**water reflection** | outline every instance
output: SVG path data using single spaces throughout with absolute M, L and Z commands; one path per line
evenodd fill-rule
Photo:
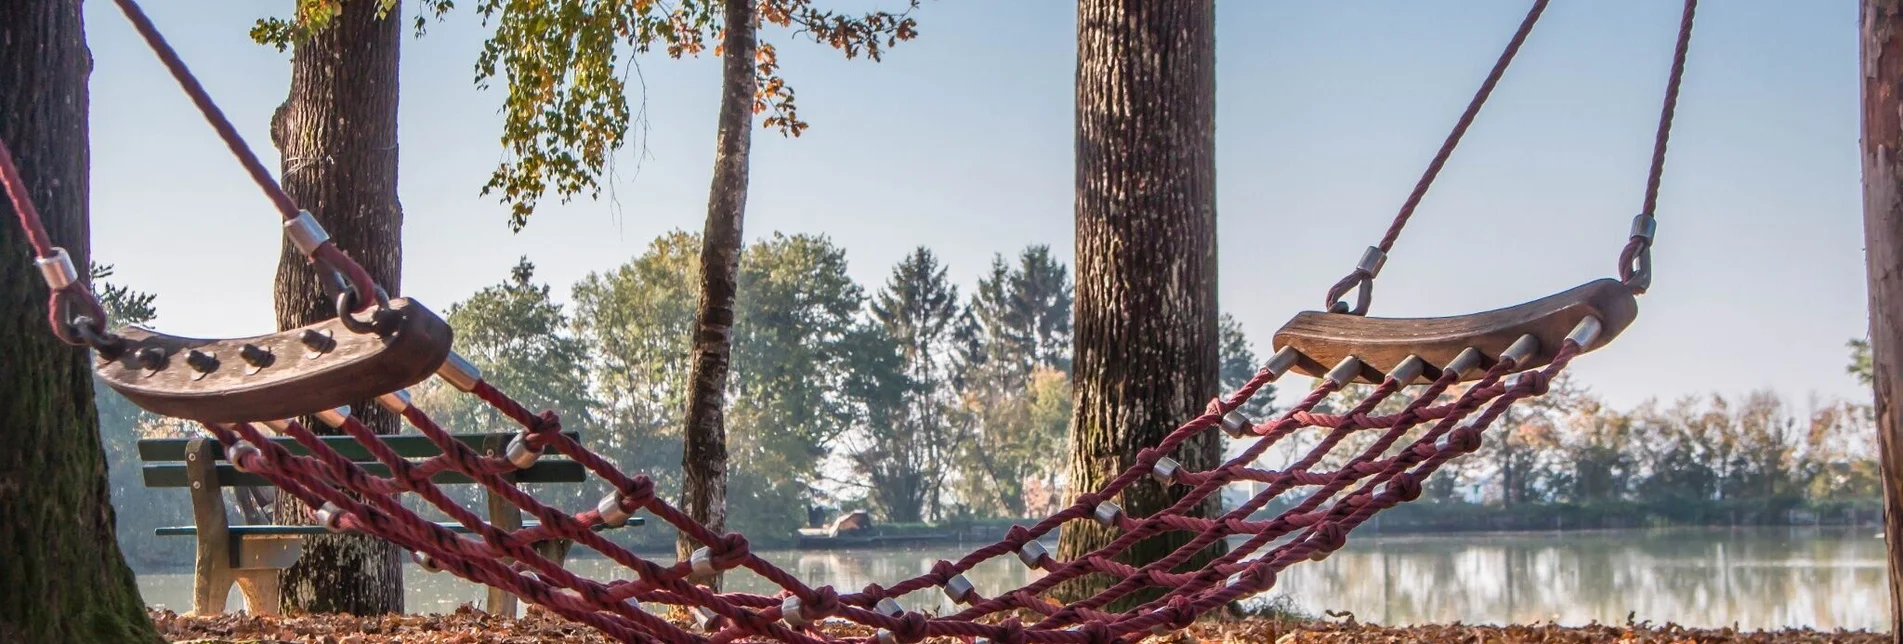
M 1748 629 L 1792 627 L 1881 629 L 1887 626 L 1888 606 L 1883 544 L 1866 530 L 1780 528 L 1406 536 L 1361 535 L 1326 561 L 1301 563 L 1283 572 L 1274 594 L 1288 594 L 1303 611 L 1347 610 L 1363 621 L 1390 624 L 1466 622 L 1487 623 L 1550 621 L 1572 625 L 1593 621 L 1622 623 L 1631 612 L 1639 619 L 1707 627 L 1737 626 Z M 761 554 L 813 584 L 831 584 L 845 592 L 872 583 L 886 584 L 929 571 L 934 561 L 962 556 L 971 546 L 947 546 L 913 550 L 811 552 L 768 551 Z M 480 604 L 486 590 L 448 575 L 433 575 L 406 569 L 406 603 L 411 612 L 446 612 L 466 603 Z M 985 594 L 1022 586 L 1035 576 L 1009 555 L 980 564 L 969 576 Z M 182 572 L 139 576 L 147 602 L 180 610 L 189 604 L 191 574 Z M 570 562 L 575 572 L 600 580 L 632 578 L 630 573 L 601 558 Z M 934 589 L 906 596 L 901 602 L 915 610 L 950 612 L 953 604 Z M 729 577 L 733 591 L 766 593 L 778 590 L 748 571 Z

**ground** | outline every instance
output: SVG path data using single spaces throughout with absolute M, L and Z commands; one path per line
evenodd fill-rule
M 612 640 L 588 628 L 545 614 L 533 614 L 523 619 L 504 619 L 466 608 L 450 615 L 361 618 L 346 616 L 302 616 L 277 618 L 236 615 L 196 618 L 158 610 L 151 615 L 168 641 L 199 644 L 504 644 L 612 644 Z M 1181 642 L 1244 642 L 1270 644 L 1318 644 L 1440 642 L 1484 644 L 1531 643 L 1686 643 L 1770 642 L 1791 643 L 1828 642 L 1852 644 L 1889 642 L 1888 634 L 1865 632 L 1826 632 L 1802 630 L 1771 632 L 1740 632 L 1729 629 L 1704 630 L 1645 623 L 1575 627 L 1527 625 L 1501 627 L 1452 625 L 1393 628 L 1357 624 L 1349 617 L 1318 621 L 1259 619 L 1198 623 Z M 839 635 L 865 635 L 864 629 L 838 628 Z

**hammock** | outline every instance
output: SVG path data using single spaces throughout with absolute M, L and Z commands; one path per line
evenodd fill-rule
M 812 586 L 750 551 L 744 535 L 715 533 L 656 495 L 649 477 L 627 474 L 562 432 L 554 411 L 533 412 L 484 380 L 478 370 L 451 351 L 452 335 L 442 319 L 415 300 L 390 297 L 282 191 L 133 0 L 115 0 L 284 217 L 287 237 L 315 264 L 338 305 L 339 317 L 277 334 L 239 339 L 189 339 L 135 327 L 108 331 L 103 313 L 64 250 L 51 245 L 6 146 L 0 142 L 0 174 L 51 291 L 49 322 L 60 340 L 96 351 L 96 372 L 107 384 L 147 410 L 199 422 L 225 448 L 228 461 L 318 509 L 317 521 L 332 531 L 374 535 L 409 550 L 422 567 L 497 587 L 626 642 L 915 642 L 927 637 L 957 636 L 997 642 L 1108 643 L 1181 629 L 1203 614 L 1274 587 L 1279 571 L 1302 560 L 1325 558 L 1377 512 L 1420 497 L 1423 482 L 1449 461 L 1480 447 L 1486 429 L 1519 399 L 1538 395 L 1577 355 L 1606 345 L 1636 317 L 1636 297 L 1649 287 L 1654 214 L 1666 145 L 1697 1 L 1685 2 L 1643 204 L 1619 261 L 1619 275 L 1513 307 L 1453 318 L 1366 318 L 1374 280 L 1401 230 L 1549 2 L 1537 1 L 1382 239 L 1326 295 L 1327 310 L 1300 313 L 1274 336 L 1278 350 L 1251 380 L 1137 455 L 1135 464 L 1099 489 L 1079 494 L 1067 508 L 954 561 L 940 561 L 925 575 L 855 590 Z M 432 376 L 476 397 L 522 427 L 503 455 L 482 455 L 454 439 L 402 391 Z M 572 514 L 549 506 L 511 485 L 506 477 L 552 449 L 583 465 L 611 489 L 596 507 Z M 596 534 L 595 527 L 619 525 L 645 511 L 705 545 L 683 562 L 644 559 Z M 450 499 L 430 479 L 453 469 L 541 520 L 532 528 L 501 530 Z M 372 397 L 436 444 L 442 455 L 414 462 L 398 455 L 343 405 Z M 603 583 L 581 577 L 539 555 L 531 544 L 553 538 L 570 539 L 633 571 L 635 579 Z M 1214 470 L 1190 471 L 1168 455 L 1184 442 L 1213 428 L 1253 443 Z M 1068 561 L 1057 560 L 1039 540 L 1069 521 L 1092 521 L 1122 532 L 1112 543 Z M 1316 377 L 1316 386 L 1291 408 L 1271 418 L 1251 419 L 1237 411 L 1264 386 L 1291 372 Z M 986 595 L 964 576 L 978 563 L 1007 554 L 1044 574 L 1029 585 Z M 358 440 L 389 470 L 389 476 L 373 476 L 293 418 L 312 416 Z M 687 582 L 687 577 L 742 567 L 782 588 L 774 595 L 717 592 Z M 1146 476 L 1171 489 L 1178 501 L 1146 517 L 1129 516 L 1114 499 Z M 1326 430 L 1313 449 L 1281 470 L 1256 469 L 1250 465 L 1278 441 L 1306 427 Z M 1226 484 L 1245 481 L 1267 486 L 1248 501 L 1214 519 L 1189 515 Z M 1172 531 L 1195 535 L 1165 558 L 1138 565 L 1118 561 L 1134 543 Z M 1040 596 L 1059 584 L 1091 574 L 1110 575 L 1117 583 L 1081 601 L 1059 605 Z M 901 608 L 895 598 L 934 587 L 963 608 L 935 618 Z M 419 516 L 398 501 L 412 493 L 472 531 L 468 539 Z M 1362 431 L 1377 437 L 1336 470 L 1314 469 L 1346 438 Z M 868 636 L 836 639 L 812 627 L 824 620 L 844 620 L 876 629 Z M 691 608 L 701 617 L 693 627 L 678 626 L 646 610 L 647 603 Z M 1268 521 L 1248 518 L 1296 487 L 1310 490 L 1306 498 Z M 1175 570 L 1207 547 L 1227 538 L 1247 538 L 1191 572 Z M 1348 393 L 1352 385 L 1373 385 L 1343 414 L 1317 413 L 1322 402 Z M 1416 386 L 1399 413 L 1375 415 L 1376 406 Z M 309 452 L 299 455 L 265 436 L 260 426 L 292 439 Z M 1154 596 L 1122 611 L 1106 608 L 1141 591 Z M 1356 289 L 1354 305 L 1340 298 Z

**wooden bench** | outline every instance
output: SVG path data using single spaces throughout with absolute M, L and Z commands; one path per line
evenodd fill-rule
M 222 488 L 270 488 L 265 477 L 240 471 L 224 460 L 223 450 L 213 438 L 203 436 L 191 438 L 148 439 L 137 442 L 145 486 L 153 488 L 189 488 L 195 525 L 158 528 L 157 536 L 193 536 L 198 539 L 191 613 L 199 615 L 222 614 L 232 586 L 238 585 L 250 611 L 255 614 L 277 614 L 279 601 L 278 573 L 296 562 L 307 537 L 328 532 L 319 525 L 231 525 Z M 587 471 L 578 463 L 550 453 L 529 467 L 509 475 L 515 483 L 577 483 L 587 480 Z M 326 444 L 373 475 L 388 476 L 388 470 L 351 436 L 323 437 Z M 425 458 L 439 455 L 442 451 L 421 435 L 391 435 L 384 441 L 403 458 Z M 520 508 L 484 489 L 490 523 L 511 530 L 524 527 Z M 514 433 L 456 434 L 453 438 L 486 455 L 501 455 Z M 491 587 L 484 610 L 513 617 L 517 606 L 516 597 Z M 538 552 L 559 565 L 565 562 L 569 541 L 553 540 L 535 544 Z M 431 479 L 438 485 L 476 484 L 469 477 L 454 471 L 444 471 Z M 285 437 L 273 441 L 300 455 L 309 451 Z M 462 534 L 470 533 L 461 523 L 445 522 L 437 524 Z M 626 525 L 643 525 L 644 519 L 634 516 Z

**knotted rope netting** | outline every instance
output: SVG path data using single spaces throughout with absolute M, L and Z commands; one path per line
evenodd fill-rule
M 1068 507 L 1031 525 L 1011 527 L 1003 539 L 909 579 L 852 591 L 811 586 L 752 551 L 742 534 L 717 534 L 658 496 L 651 478 L 627 474 L 562 431 L 556 412 L 533 412 L 482 379 L 475 369 L 453 354 L 437 375 L 511 419 L 522 428 L 504 454 L 484 454 L 457 440 L 400 391 L 376 399 L 440 448 L 441 455 L 411 462 L 343 408 L 315 415 L 362 444 L 390 473 L 373 476 L 298 421 L 204 424 L 237 469 L 258 474 L 317 511 L 318 521 L 333 531 L 369 534 L 410 550 L 422 565 L 509 592 L 625 642 L 913 642 L 942 635 L 1002 642 L 1107 643 L 1182 628 L 1206 612 L 1273 588 L 1285 567 L 1342 549 L 1352 531 L 1384 509 L 1419 498 L 1424 481 L 1448 461 L 1480 448 L 1483 435 L 1515 401 L 1545 393 L 1548 383 L 1594 340 L 1599 321 L 1588 317 L 1557 347 L 1539 348 L 1528 335 L 1498 356 L 1472 356 L 1463 368 L 1444 365 L 1423 385 L 1418 357 L 1389 372 L 1340 415 L 1316 412 L 1327 400 L 1349 396 L 1361 366 L 1344 362 L 1290 408 L 1267 419 L 1249 419 L 1237 411 L 1296 362 L 1293 348 L 1285 347 L 1239 390 L 1211 401 L 1205 412 L 1176 428 L 1103 487 L 1077 495 Z M 51 323 L 66 342 L 108 350 L 116 340 L 103 327 L 104 314 L 63 252 L 50 243 L 5 144 L 0 141 L 0 174 L 52 290 Z M 133 0 L 115 0 L 288 223 L 305 219 Z M 1367 264 L 1330 290 L 1329 302 L 1360 286 L 1358 305 L 1335 305 L 1358 316 L 1367 309 L 1367 290 L 1390 245 L 1549 1 L 1538 0 Z M 610 489 L 597 507 L 576 513 L 550 507 L 513 485 L 510 475 L 552 450 L 580 464 Z M 1648 281 L 1652 210 L 1696 3 L 1686 1 L 1642 214 L 1621 262 L 1621 278 L 1641 292 Z M 683 562 L 645 559 L 603 537 L 597 529 L 622 525 L 640 511 L 664 521 L 704 546 Z M 431 481 L 449 470 L 461 473 L 541 521 L 538 526 L 500 529 L 454 501 Z M 538 553 L 534 543 L 568 539 L 634 572 L 635 579 L 601 582 L 578 576 Z M 1101 548 L 1060 562 L 1040 541 L 1071 521 L 1094 521 L 1122 533 Z M 1248 442 L 1238 455 L 1210 470 L 1191 471 L 1168 455 L 1191 439 L 1215 430 Z M 366 271 L 333 244 L 321 243 L 305 252 L 370 307 L 370 293 L 381 293 Z M 1022 587 L 984 592 L 964 575 L 986 560 L 1009 555 L 1043 574 Z M 714 591 L 689 582 L 689 576 L 747 569 L 781 589 L 772 595 Z M 1171 506 L 1138 518 L 1123 511 L 1114 499 L 1147 476 L 1175 495 Z M 1278 470 L 1254 467 L 1267 450 L 1305 429 L 1321 434 L 1302 456 Z M 1245 502 L 1213 518 L 1192 516 L 1227 485 L 1241 481 L 1265 485 Z M 896 598 L 936 588 L 963 608 L 950 615 L 932 616 L 904 609 Z M 1162 559 L 1137 564 L 1123 561 L 1135 543 L 1174 532 L 1191 538 Z M 1108 575 L 1110 586 L 1069 605 L 1046 601 L 1042 593 L 1090 575 Z M 411 493 L 471 531 L 468 537 L 425 519 L 399 501 Z M 869 636 L 836 638 L 813 625 L 838 619 L 877 629 Z M 648 610 L 656 605 L 689 608 L 703 617 L 691 626 L 678 625 Z M 1268 520 L 1251 518 L 1299 489 L 1308 494 Z M 1190 570 L 1178 569 L 1225 540 L 1229 549 Z M 259 429 L 259 424 L 308 450 L 299 455 Z M 1376 407 L 1401 395 L 1406 402 L 1397 413 L 1375 414 Z M 1360 449 L 1343 447 L 1353 435 L 1374 434 Z M 1337 469 L 1318 469 L 1337 452 L 1347 455 Z M 1544 348 L 1552 357 L 1542 368 L 1527 362 Z M 1462 377 L 1485 363 L 1485 372 L 1469 383 Z
M 1516 400 L 1544 393 L 1547 384 L 1580 350 L 1570 339 L 1545 368 L 1502 379 L 1516 368 L 1515 356 L 1503 355 L 1480 379 L 1439 405 L 1460 376 L 1451 370 L 1421 388 L 1398 414 L 1371 415 L 1375 406 L 1402 391 L 1407 375 L 1388 377 L 1343 414 L 1314 413 L 1317 406 L 1343 391 L 1345 380 L 1325 378 L 1291 409 L 1257 424 L 1236 411 L 1282 372 L 1273 363 L 1235 393 L 1213 401 L 1205 413 L 1177 428 L 1103 488 L 1078 496 L 1070 506 L 1028 527 L 1014 526 L 1002 540 L 910 579 L 847 593 L 827 586 L 813 587 L 752 552 L 741 534 L 715 534 L 657 495 L 651 479 L 628 475 L 562 431 L 553 412 L 534 413 L 484 381 L 446 378 L 522 426 L 521 448 L 502 455 L 483 455 L 455 439 L 405 396 L 392 394 L 378 399 L 441 449 L 442 455 L 414 462 L 397 455 L 372 430 L 340 409 L 319 416 L 369 448 L 391 476 L 372 476 L 295 420 L 266 423 L 311 452 L 296 455 L 250 423 L 206 424 L 237 468 L 258 474 L 314 508 L 329 529 L 370 534 L 411 550 L 425 566 L 503 589 L 624 641 L 726 642 L 752 638 L 801 643 L 836 641 L 806 626 L 833 617 L 880 629 L 871 636 L 845 641 L 914 642 L 932 636 L 978 637 L 1001 642 L 1106 642 L 1184 627 L 1203 613 L 1269 589 L 1286 566 L 1342 548 L 1350 532 L 1380 511 L 1421 496 L 1421 483 L 1449 460 L 1479 448 L 1483 432 Z M 579 463 L 613 488 L 597 508 L 573 514 L 548 506 L 512 485 L 506 476 L 550 448 Z M 706 545 L 686 561 L 664 563 L 642 558 L 596 533 L 644 510 Z M 542 521 L 540 526 L 510 531 L 497 528 L 452 500 L 429 480 L 439 472 L 460 472 Z M 603 583 L 578 576 L 536 553 L 534 542 L 567 538 L 634 572 L 636 579 Z M 1165 455 L 1197 435 L 1220 430 L 1253 440 L 1241 453 L 1214 470 L 1188 471 Z M 1070 561 L 1056 561 L 1039 541 L 1067 521 L 1094 521 L 1122 531 L 1110 544 Z M 985 560 L 1011 554 L 1044 575 L 1023 587 L 984 594 L 964 574 Z M 1111 498 L 1146 476 L 1183 491 L 1174 505 L 1145 517 L 1127 516 Z M 783 590 L 778 594 L 717 593 L 686 581 L 690 573 L 748 569 Z M 1327 430 L 1304 456 L 1280 470 L 1251 467 L 1270 446 L 1304 428 Z M 1240 481 L 1264 482 L 1268 487 L 1218 518 L 1199 518 L 1188 514 L 1227 484 Z M 1195 536 L 1165 558 L 1138 566 L 1116 560 L 1139 540 L 1174 531 Z M 1092 574 L 1110 575 L 1116 583 L 1084 600 L 1059 606 L 1039 597 L 1058 584 Z M 964 609 L 934 618 L 902 609 L 895 598 L 936 587 Z M 415 494 L 473 532 L 466 538 L 420 516 L 397 501 L 402 493 Z M 692 632 L 646 610 L 652 603 L 705 610 L 707 632 Z M 1378 437 L 1332 472 L 1313 469 L 1352 433 L 1379 432 Z M 1248 538 L 1192 573 L 1173 570 L 1218 540 Z M 1297 488 L 1313 488 L 1306 498 L 1268 521 L 1248 518 L 1272 501 Z M 1103 607 L 1146 588 L 1162 595 L 1120 612 Z M 1398 450 L 1391 450 L 1411 429 L 1427 429 Z M 1018 611 L 1031 611 L 1036 620 L 1025 624 Z

